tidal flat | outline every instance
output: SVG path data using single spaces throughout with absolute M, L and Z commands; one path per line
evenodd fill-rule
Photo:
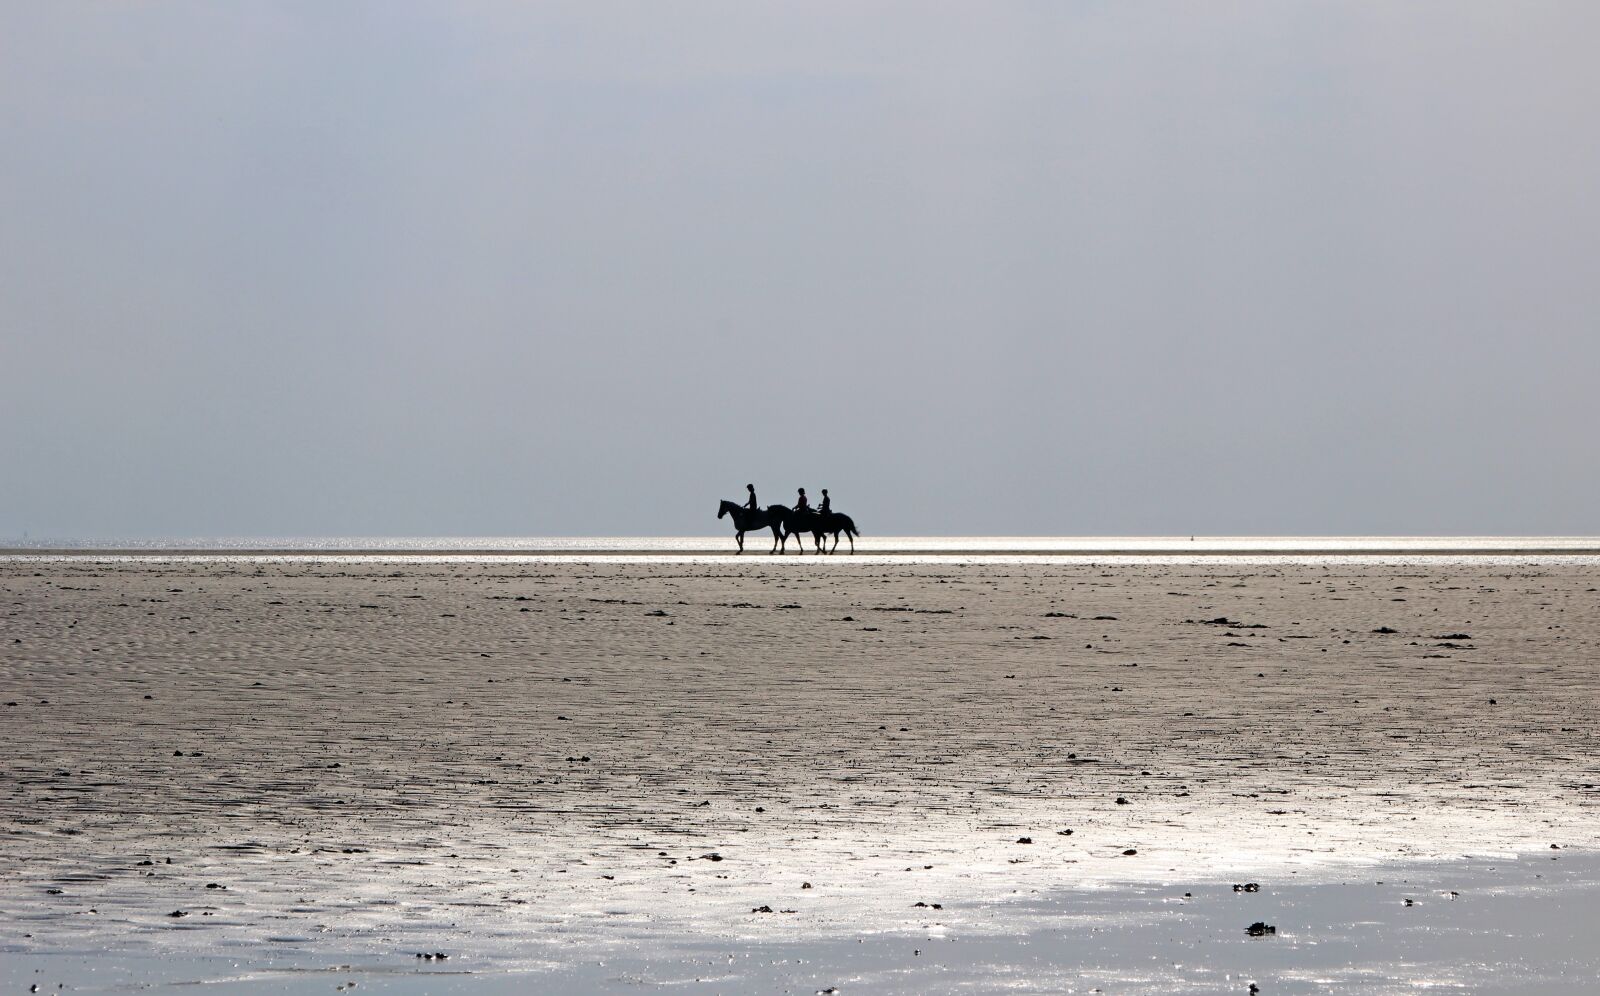
M 717 558 L 84 556 L 0 559 L 0 978 L 8 984 L 112 989 L 205 982 L 246 992 L 359 986 L 413 992 L 539 984 L 571 991 L 1046 991 L 1193 992 L 1412 991 L 1419 986 L 1581 993 L 1598 965 L 1580 936 L 1600 882 L 1600 557 L 1051 558 Z

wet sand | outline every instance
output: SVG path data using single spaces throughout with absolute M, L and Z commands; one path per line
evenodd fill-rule
M 1600 955 L 1592 945 L 1593 912 L 1600 900 L 1600 860 L 1592 853 L 1564 852 L 1544 858 L 1484 859 L 1351 869 L 1338 876 L 1257 883 L 1258 891 L 1237 891 L 1225 880 L 1150 882 L 1031 895 L 994 907 L 986 928 L 956 930 L 934 919 L 902 929 L 866 933 L 777 931 L 758 936 L 648 933 L 621 944 L 571 946 L 562 962 L 530 967 L 469 949 L 441 962 L 407 960 L 406 952 L 318 950 L 263 944 L 242 958 L 224 948 L 213 954 L 18 952 L 0 960 L 0 984 L 18 992 L 30 983 L 81 991 L 186 990 L 203 981 L 207 992 L 258 993 L 356 988 L 403 994 L 464 993 L 838 993 L 1248 993 L 1251 983 L 1272 994 L 1411 994 L 1420 990 L 1515 994 L 1590 994 L 1600 973 Z M 1275 932 L 1253 938 L 1243 925 L 1270 921 Z
M 1252 875 L 1332 881 L 1356 868 L 1473 855 L 1539 860 L 1600 845 L 1600 563 L 1592 557 L 1147 563 L 829 560 L 653 562 L 293 558 L 105 559 L 0 560 L 0 927 L 0 950 L 37 956 L 84 949 L 264 960 L 281 951 L 403 959 L 440 949 L 481 970 L 569 971 L 599 949 L 716 938 L 740 946 L 936 931 L 961 938 L 1004 933 L 1020 900 Z

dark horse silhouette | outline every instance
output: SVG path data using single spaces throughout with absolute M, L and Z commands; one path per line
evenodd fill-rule
M 845 533 L 850 539 L 850 549 L 853 554 L 853 540 L 859 534 L 851 518 L 843 513 L 833 512 L 822 513 L 812 509 L 790 509 L 774 505 L 772 511 L 782 509 L 783 548 L 781 552 L 785 552 L 788 537 L 809 533 L 813 537 L 816 553 L 832 553 L 836 548 L 840 534 Z M 823 551 L 823 537 L 828 534 L 833 534 L 833 548 Z M 803 552 L 803 538 L 799 543 Z
M 819 524 L 819 515 L 814 509 L 791 509 L 786 506 L 772 506 L 770 510 L 780 514 L 778 525 L 782 528 L 780 553 L 786 553 L 787 541 L 791 536 L 802 536 L 807 533 L 812 533 L 817 552 L 821 554 L 822 532 L 816 528 Z M 804 552 L 803 538 L 799 540 L 800 552 Z
M 717 515 L 718 520 L 731 515 L 736 532 L 739 554 L 744 551 L 744 532 L 770 528 L 774 538 L 771 552 L 778 553 L 781 525 L 789 510 L 783 506 L 774 505 L 766 509 L 751 509 L 729 500 L 722 500 Z
M 841 532 L 849 538 L 850 552 L 854 553 L 854 540 L 859 534 L 852 518 L 847 514 L 830 511 L 826 513 L 820 513 L 818 527 L 813 534 L 820 540 L 823 535 L 831 533 L 833 538 L 832 546 L 826 551 L 831 554 L 836 551 Z

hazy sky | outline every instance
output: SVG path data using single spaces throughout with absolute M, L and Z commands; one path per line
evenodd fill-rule
M 1523 2 L 1001 3 L 320 3 L 0 3 L 0 536 L 718 533 L 715 504 L 754 480 L 765 503 L 825 487 L 872 534 L 1600 533 L 1600 4 Z

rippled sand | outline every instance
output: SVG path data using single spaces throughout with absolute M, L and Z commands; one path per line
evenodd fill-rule
M 749 939 L 926 926 L 979 930 L 999 899 L 1112 881 L 1190 880 L 1235 869 L 1309 871 L 1332 864 L 1596 846 L 1600 699 L 1600 569 L 1591 557 L 1486 565 L 1443 559 L 1417 564 L 888 564 L 816 559 L 620 563 L 68 558 L 0 561 L 0 925 L 29 952 L 93 945 L 126 950 L 433 950 L 559 964 L 579 945 L 678 929 Z

